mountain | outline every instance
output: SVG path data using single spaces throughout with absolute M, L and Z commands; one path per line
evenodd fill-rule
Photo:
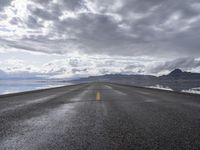
M 160 76 L 159 78 L 165 80 L 200 80 L 200 73 L 183 72 L 183 71 L 179 69 L 176 69 L 174 70 L 170 73 L 167 75 Z
M 168 76 L 178 76 L 182 74 L 184 72 L 180 69 L 177 69 L 173 70 L 170 74 L 169 72 Z
M 155 76 L 147 75 L 131 75 L 115 74 L 106 74 L 108 75 L 96 76 L 92 76 L 85 78 L 83 78 L 76 80 L 73 81 L 84 82 L 94 82 L 98 81 L 109 82 L 127 82 L 131 83 L 142 82 L 147 82 L 151 81 L 156 80 L 156 77 Z
M 110 82 L 126 84 L 138 86 L 145 86 L 145 87 L 161 85 L 161 86 L 169 88 L 175 91 L 181 91 L 190 89 L 200 87 L 200 73 L 183 72 L 183 71 L 179 69 L 176 69 L 169 73 L 169 74 L 157 77 L 156 76 L 148 75 L 132 75 L 114 74 L 110 74 L 99 76 L 91 76 L 86 78 L 82 78 L 75 80 L 74 80 L 71 82 L 77 83 L 96 82 L 100 81 L 103 82 Z
M 84 81 L 88 82 L 99 81 L 119 81 L 136 82 L 152 82 L 166 80 L 200 80 L 200 73 L 183 72 L 181 69 L 176 69 L 169 73 L 169 74 L 157 77 L 156 76 L 148 75 L 133 75 L 115 74 L 110 74 L 98 76 L 92 76 L 85 78 L 81 78 L 77 80 L 73 80 L 76 81 Z

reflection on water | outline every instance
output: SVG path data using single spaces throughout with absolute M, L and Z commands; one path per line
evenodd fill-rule
M 171 88 L 163 86 L 164 85 L 158 85 L 158 84 L 154 86 L 147 86 L 148 88 L 152 88 L 166 90 L 173 91 Z
M 71 83 L 55 81 L 47 81 L 31 80 L 0 80 L 0 95 L 4 94 L 13 93 L 21 92 L 26 91 L 30 91 L 39 89 L 43 89 L 47 88 L 56 87 L 67 85 L 70 85 Z
M 182 92 L 191 93 L 196 94 L 200 94 L 200 87 L 196 88 L 194 88 L 187 90 L 182 90 Z
M 47 88 L 56 87 L 74 84 L 69 82 L 58 81 L 46 80 L 48 81 L 42 80 L 0 80 L 0 95 L 11 93 L 23 92 L 24 91 L 30 91 L 39 89 L 43 89 Z M 141 86 L 151 88 L 161 89 L 163 90 L 176 91 L 189 93 L 200 94 L 200 87 L 193 87 L 192 88 L 193 84 L 185 84 L 185 86 L 181 86 L 184 84 L 171 84 L 167 83 L 169 84 L 150 84 L 146 85 L 142 84 L 141 85 L 137 84 L 137 86 Z
M 178 92 L 192 93 L 195 94 L 200 94 L 200 87 L 196 87 L 198 88 L 184 89 Z M 147 86 L 145 87 L 152 88 L 159 89 L 172 91 L 176 91 L 177 90 L 172 90 L 174 89 L 167 87 L 169 86 L 158 85 L 158 84 L 154 86 Z M 181 88 L 179 87 L 178 87 L 179 89 Z

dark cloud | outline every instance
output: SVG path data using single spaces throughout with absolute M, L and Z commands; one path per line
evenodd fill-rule
M 29 27 L 27 28 L 39 28 L 44 27 L 41 23 L 40 24 L 37 18 L 30 15 L 29 14 L 26 25 Z
M 12 0 L 0 0 L 0 11 L 3 10 L 4 7 L 9 6 Z
M 74 18 L 67 18 L 63 20 L 58 19 L 64 10 L 74 10 L 86 7 L 84 1 L 77 0 L 73 1 L 61 1 L 56 4 L 50 3 L 46 6 L 48 9 L 37 8 L 32 11 L 33 15 L 37 16 L 45 20 L 53 20 L 53 27 L 51 30 L 52 35 L 58 34 L 58 36 L 68 35 L 71 39 L 66 38 L 65 40 L 74 44 L 82 51 L 89 53 L 125 55 L 154 55 L 159 56 L 168 54 L 170 57 L 180 52 L 184 55 L 188 55 L 188 51 L 195 51 L 189 55 L 193 55 L 199 54 L 198 46 L 199 46 L 197 41 L 195 47 L 193 37 L 200 35 L 194 32 L 184 31 L 179 31 L 179 29 L 188 26 L 187 20 L 199 16 L 199 12 L 192 8 L 192 4 L 198 1 L 192 0 L 183 2 L 179 0 L 178 1 L 148 0 L 134 0 L 136 1 L 128 0 L 122 1 L 122 6 L 116 11 L 109 10 L 110 4 L 115 3 L 108 1 L 102 1 L 102 3 L 96 3 L 100 6 L 104 6 L 101 14 L 90 13 L 83 13 L 79 14 Z M 122 19 L 118 20 L 113 16 L 118 14 Z M 190 24 L 189 30 L 192 30 L 195 23 Z M 182 46 L 186 41 L 188 42 L 187 46 Z M 110 15 L 106 13 L 114 14 L 115 15 Z M 174 21 L 172 17 L 178 17 L 174 19 Z M 57 51 L 60 53 L 58 48 Z M 185 34 L 185 36 L 180 36 Z
M 62 8 L 65 9 L 69 10 L 74 11 L 83 7 L 84 7 L 84 1 L 82 0 L 59 0 L 60 3 Z
M 40 18 L 44 20 L 51 20 L 55 21 L 59 19 L 58 18 L 61 14 L 62 13 L 59 7 L 59 5 L 55 4 L 51 4 L 51 2 L 48 6 L 48 4 L 44 4 L 45 6 L 44 8 L 40 8 L 30 5 L 28 7 L 29 10 L 32 15 L 36 17 Z
M 81 43 L 84 47 L 84 51 L 87 53 L 103 53 L 108 52 L 106 53 L 111 53 L 118 50 L 117 47 L 121 47 L 121 45 L 125 45 L 130 43 L 131 41 L 134 42 L 134 40 L 130 38 L 120 31 L 116 22 L 113 18 L 110 17 L 105 15 L 89 14 L 81 14 L 78 19 L 72 20 L 71 20 L 70 24 L 67 20 L 66 22 L 66 26 L 71 26 L 71 29 L 75 30 L 78 29 L 79 31 L 76 35 L 76 37 Z
M 53 2 L 53 0 L 35 0 L 33 1 L 39 4 L 46 5 Z
M 13 37 L 7 38 L 1 36 L 0 43 L 14 48 L 32 51 L 38 51 L 48 53 L 66 54 L 75 51 L 87 54 L 105 54 L 111 56 L 115 55 L 122 56 L 145 56 L 168 60 L 176 59 L 176 61 L 165 63 L 152 69 L 154 73 L 164 68 L 167 70 L 173 69 L 177 67 L 186 69 L 194 67 L 196 62 L 195 58 L 200 57 L 199 43 L 200 35 L 199 27 L 200 25 L 200 4 L 199 0 L 125 0 L 43 0 L 38 0 L 30 1 L 27 5 L 27 14 L 23 16 L 9 16 L 1 10 L 10 4 L 11 0 L 0 0 L 0 16 L 8 16 L 9 25 L 1 27 L 0 30 L 7 31 L 11 31 L 12 25 L 16 26 L 27 31 L 25 34 L 13 33 Z M 143 72 L 143 66 L 132 66 L 128 66 L 121 71 L 127 72 L 135 69 L 136 72 Z M 80 62 L 77 59 L 70 62 L 71 67 L 77 67 Z M 107 72 L 104 67 L 100 72 Z M 111 61 L 104 65 L 112 65 Z M 176 58 L 181 56 L 181 60 Z

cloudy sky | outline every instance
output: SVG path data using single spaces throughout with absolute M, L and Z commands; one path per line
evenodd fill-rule
M 29 76 L 44 76 L 50 78 L 73 78 L 92 75 L 97 75 L 114 73 L 133 74 L 150 74 L 159 75 L 167 73 L 176 68 L 180 68 L 187 71 L 200 72 L 200 0 L 0 0 L 0 76 L 16 75 Z

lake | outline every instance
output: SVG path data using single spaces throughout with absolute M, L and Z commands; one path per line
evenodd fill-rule
M 67 85 L 71 85 L 73 83 L 67 82 L 56 81 L 36 80 L 0 80 L 0 95 L 12 93 L 22 92 L 26 91 L 30 91 L 35 90 L 48 88 L 55 87 L 63 86 Z

